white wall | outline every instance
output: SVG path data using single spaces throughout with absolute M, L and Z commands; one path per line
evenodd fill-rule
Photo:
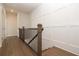
M 6 26 L 5 24 L 6 29 L 7 29 L 5 34 L 7 35 L 5 36 L 17 36 L 15 35 L 19 36 L 19 28 L 22 28 L 23 26 L 27 28 L 31 26 L 30 25 L 29 14 L 21 12 L 18 12 L 14 13 L 6 13 L 6 24 L 5 22 Z
M 25 28 L 29 28 L 30 26 L 30 21 L 29 14 L 20 12 L 17 12 L 17 36 L 19 31 L 18 30 L 18 29 L 23 27 L 24 25 Z
M 27 29 L 30 25 L 30 21 L 29 23 L 30 19 L 29 21 L 29 15 L 27 13 L 23 13 L 19 12 L 21 13 L 17 13 L 17 17 L 18 21 L 17 19 L 18 25 L 16 26 L 20 27 L 25 26 Z
M 44 29 L 43 34 L 43 48 L 42 46 L 43 50 L 51 47 L 56 46 L 58 47 L 66 50 L 76 54 L 79 55 L 79 46 L 78 48 L 79 42 L 79 4 L 43 4 L 41 5 L 31 13 L 31 24 L 32 22 L 31 27 L 34 27 L 39 23 L 43 24 Z
M 7 11 L 7 13 L 5 13 L 5 28 L 8 30 L 5 30 L 5 33 L 6 37 L 9 36 L 17 36 L 15 35 L 19 36 L 19 28 L 22 28 L 23 26 L 27 28 L 30 27 L 30 21 L 29 14 L 27 13 L 22 12 L 18 11 L 13 10 L 15 11 L 12 13 L 9 12 L 11 11 Z M 6 9 L 5 8 L 5 10 L 6 10 Z M 12 28 L 13 28 L 13 29 L 12 30 Z

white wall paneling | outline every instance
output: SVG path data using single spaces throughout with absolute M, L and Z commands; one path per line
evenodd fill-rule
M 42 24 L 44 28 L 43 36 L 43 40 L 42 44 L 43 42 L 43 48 L 42 46 L 43 50 L 51 47 L 56 46 L 60 48 L 64 49 L 73 53 L 79 55 L 79 46 L 78 48 L 79 42 L 79 15 L 78 17 L 79 13 L 79 5 L 78 3 L 74 4 L 76 3 L 72 3 L 70 4 L 43 4 L 41 5 L 30 14 L 31 20 L 31 27 L 35 27 L 38 23 L 41 23 Z

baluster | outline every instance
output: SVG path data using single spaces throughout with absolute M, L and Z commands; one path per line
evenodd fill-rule
M 22 30 L 22 39 L 24 42 L 25 36 L 25 29 L 23 25 Z

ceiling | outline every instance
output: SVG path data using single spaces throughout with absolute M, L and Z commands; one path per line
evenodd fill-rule
M 10 11 L 8 10 L 13 9 L 17 11 L 21 11 L 26 13 L 30 13 L 31 12 L 41 4 L 39 3 L 4 3 L 3 5 L 5 6 L 6 10 Z

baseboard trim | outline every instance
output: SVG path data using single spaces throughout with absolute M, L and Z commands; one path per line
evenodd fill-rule
M 67 44 L 67 43 L 55 40 L 54 41 L 54 46 L 55 46 L 62 49 L 70 52 L 74 54 L 79 55 L 79 47 L 75 45 L 71 44 Z
M 42 51 L 45 50 L 54 46 L 53 41 L 53 40 L 44 39 L 42 42 Z

